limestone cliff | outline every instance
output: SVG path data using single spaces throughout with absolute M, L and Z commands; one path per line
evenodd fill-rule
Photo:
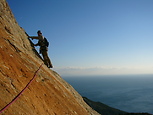
M 34 48 L 32 47 L 30 42 L 26 35 L 24 30 L 19 26 L 14 17 L 6 1 L 7 0 L 0 0 L 0 110 L 11 101 L 27 84 L 31 79 L 33 77 L 34 73 L 39 67 L 43 62 L 37 54 Z M 80 95 L 67 83 L 55 72 L 51 70 L 44 65 L 43 65 L 37 75 L 36 79 L 32 83 L 16 101 L 8 108 L 2 112 L 2 115 L 98 115 L 98 113 L 93 110 L 85 103 Z

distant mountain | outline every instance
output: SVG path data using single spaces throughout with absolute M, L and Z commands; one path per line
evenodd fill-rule
M 153 114 L 145 113 L 128 113 L 124 114 L 120 114 L 123 115 L 151 115 Z
M 93 109 L 102 115 L 151 115 L 153 114 L 145 113 L 130 113 L 116 109 L 104 104 L 100 102 L 95 102 L 85 97 L 83 97 L 84 101 Z
M 84 100 L 88 105 L 99 113 L 103 115 L 114 115 L 125 114 L 128 113 L 114 108 L 110 107 L 109 106 L 99 102 L 96 102 L 92 101 L 85 97 L 83 97 Z

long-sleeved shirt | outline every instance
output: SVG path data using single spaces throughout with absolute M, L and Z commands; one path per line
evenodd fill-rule
M 37 44 L 34 45 L 37 46 L 39 45 L 40 46 L 45 46 L 44 41 L 44 36 L 29 36 L 29 38 L 36 39 L 38 39 L 39 40 Z

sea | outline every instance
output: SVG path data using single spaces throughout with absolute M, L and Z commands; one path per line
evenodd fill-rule
M 142 113 L 146 112 L 152 114 L 153 114 L 153 75 L 149 74 L 150 75 L 112 75 L 92 76 L 75 76 L 71 77 L 63 76 L 63 79 L 68 82 L 71 86 L 73 86 L 76 91 L 82 96 L 89 98 L 89 99 L 94 101 L 103 103 L 111 107 L 128 112 L 132 112 L 136 113 L 137 112 Z

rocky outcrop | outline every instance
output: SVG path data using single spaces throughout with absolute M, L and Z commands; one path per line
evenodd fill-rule
M 20 91 L 24 88 L 34 75 L 35 72 L 43 62 L 38 55 L 34 47 L 32 47 L 30 42 L 26 35 L 24 30 L 19 26 L 14 17 L 8 5 L 5 0 L 1 0 L 0 3 L 0 109 L 1 109 L 10 102 L 13 98 L 17 96 Z M 67 83 L 55 72 L 51 70 L 44 65 L 43 65 L 37 75 L 36 79 L 32 83 L 16 101 L 8 108 L 2 112 L 2 115 L 98 115 L 98 113 L 93 110 L 85 103 L 80 95 Z

